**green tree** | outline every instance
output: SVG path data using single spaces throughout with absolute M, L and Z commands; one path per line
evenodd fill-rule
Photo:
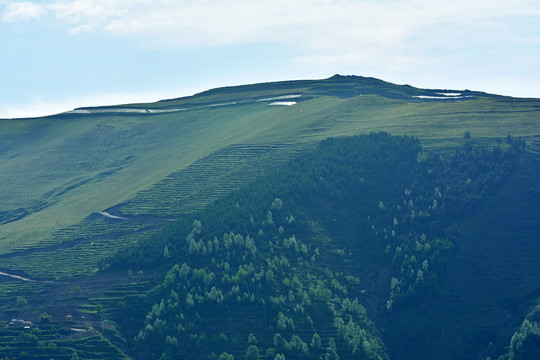
M 325 360 L 339 360 L 339 356 L 337 354 L 336 350 L 328 350 L 327 354 L 325 356 Z
M 246 359 L 249 360 L 259 360 L 260 358 L 258 347 L 255 345 L 250 345 L 247 350 L 246 353 Z
M 234 360 L 234 359 L 233 355 L 230 354 L 226 352 L 224 352 L 219 356 L 218 360 Z
M 24 296 L 17 296 L 16 301 L 16 303 L 17 307 L 21 308 L 27 305 L 28 302 Z
M 49 323 L 51 319 L 51 315 L 50 315 L 45 312 L 42 312 L 38 317 L 38 321 L 41 323 Z
M 267 214 L 267 218 L 266 223 L 270 225 L 273 225 L 274 224 L 272 212 L 269 210 Z
M 223 333 L 219 333 L 221 334 L 217 337 L 216 341 L 218 345 L 223 346 L 227 344 L 228 343 L 228 339 L 226 335 Z
M 335 340 L 332 338 L 330 338 L 329 343 L 327 349 L 330 353 L 330 351 L 334 351 L 334 352 L 336 351 L 336 347 Z
M 273 340 L 274 346 L 278 349 L 276 350 L 281 350 L 283 347 L 283 338 L 280 333 L 278 333 L 274 335 Z
M 272 209 L 280 210 L 283 204 L 281 199 L 280 199 L 276 197 L 271 206 Z
M 317 350 L 319 350 L 321 347 L 321 338 L 316 331 L 313 335 L 312 339 L 311 344 L 312 349 Z
M 191 307 L 195 305 L 194 300 L 191 294 L 189 292 L 186 297 L 186 303 L 188 307 Z
M 266 359 L 270 359 L 270 360 L 275 358 L 276 354 L 276 350 L 275 348 L 269 347 L 266 352 Z
M 178 341 L 175 336 L 171 337 L 170 335 L 167 335 L 165 340 L 165 344 L 169 347 L 170 347 L 174 348 L 178 346 Z
M 272 270 L 270 269 L 268 269 L 265 274 L 265 278 L 267 282 L 273 282 L 274 278 L 274 274 Z

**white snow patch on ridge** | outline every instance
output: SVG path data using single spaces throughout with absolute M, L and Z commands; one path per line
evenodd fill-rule
M 460 93 L 436 93 L 439 95 L 448 96 L 452 96 L 452 97 L 456 96 L 460 96 L 462 94 Z
M 421 99 L 426 99 L 443 100 L 462 99 L 467 98 L 471 98 L 475 96 L 435 96 L 421 95 L 419 96 L 413 96 L 413 97 Z
M 226 103 L 222 103 L 207 105 L 209 107 L 226 106 L 234 105 L 238 103 L 236 102 L 230 102 Z M 201 107 L 206 107 L 204 106 L 203 106 Z
M 289 106 L 297 104 L 297 102 L 290 101 L 288 102 L 273 102 L 268 105 L 275 106 Z
M 161 109 L 146 109 L 124 108 L 106 108 L 84 109 L 77 109 L 67 112 L 71 114 L 85 114 L 108 113 L 164 113 L 184 111 L 204 108 L 213 107 L 228 106 L 237 104 L 237 102 L 228 102 L 226 103 L 221 103 L 206 105 L 190 108 L 191 109 L 185 108 Z
M 151 113 L 166 113 L 171 112 L 184 111 L 188 109 L 183 109 L 179 108 L 177 109 L 163 109 L 165 110 L 151 109 L 145 110 L 146 112 Z
M 145 113 L 148 111 L 144 109 L 119 108 L 108 108 L 106 109 L 78 109 L 67 112 L 70 113 L 81 114 L 102 113 Z
M 423 99 L 449 99 L 448 97 L 444 96 L 433 96 L 422 95 L 418 96 L 414 96 L 412 97 Z M 452 99 L 456 98 L 457 97 L 452 97 Z
M 290 95 L 285 95 L 269 98 L 265 98 L 257 100 L 257 102 L 268 101 L 280 100 L 296 98 L 303 96 L 300 94 L 292 94 Z
M 170 112 L 183 111 L 187 109 L 162 109 L 164 110 L 156 109 L 143 109 L 121 108 L 107 108 L 105 109 L 77 109 L 67 112 L 73 114 L 84 114 L 107 113 L 165 113 Z

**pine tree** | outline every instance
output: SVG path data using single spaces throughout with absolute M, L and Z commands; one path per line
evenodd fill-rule
M 255 345 L 250 345 L 247 350 L 246 353 L 246 360 L 259 360 L 260 358 L 258 347 Z

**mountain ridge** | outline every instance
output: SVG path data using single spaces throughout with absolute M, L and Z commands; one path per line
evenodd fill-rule
M 445 99 L 443 94 L 451 93 L 460 96 L 505 97 L 500 95 L 486 93 L 481 91 L 441 89 L 427 89 L 417 88 L 408 84 L 400 85 L 393 84 L 373 77 L 367 77 L 352 75 L 341 75 L 337 74 L 329 78 L 317 80 L 291 80 L 240 85 L 220 87 L 203 91 L 190 96 L 160 100 L 153 103 L 133 103 L 109 106 L 100 106 L 76 108 L 75 110 L 83 110 L 117 108 L 137 109 L 149 105 L 153 108 L 168 107 L 200 98 L 229 94 L 233 95 L 249 93 L 249 99 L 253 99 L 253 93 L 260 91 L 284 91 L 302 88 L 310 96 L 316 96 L 335 95 L 339 97 L 351 97 L 361 95 L 378 95 L 391 98 L 408 99 L 414 96 L 430 96 L 437 97 L 441 100 Z M 335 87 L 340 85 L 345 87 L 340 90 L 334 90 L 330 92 L 325 92 L 324 87 Z M 452 101 L 453 97 L 447 96 L 446 100 Z
M 399 357 L 400 348 L 414 354 L 414 336 L 427 336 L 442 345 L 430 349 L 432 358 L 439 354 L 473 354 L 446 344 L 435 334 L 440 328 L 419 310 L 440 315 L 446 301 L 458 298 L 455 321 L 445 326 L 458 342 L 487 329 L 493 314 L 504 314 L 515 292 L 520 307 L 495 337 L 482 336 L 466 343 L 479 352 L 493 341 L 489 356 L 501 355 L 514 330 L 524 339 L 535 329 L 523 321 L 535 299 L 521 294 L 534 294 L 522 272 L 536 274 L 534 231 L 534 221 L 522 230 L 490 223 L 494 217 L 501 224 L 520 224 L 520 218 L 480 206 L 478 218 L 471 217 L 466 236 L 449 228 L 447 234 L 425 229 L 427 244 L 441 249 L 439 260 L 431 258 L 420 233 L 404 242 L 400 253 L 393 245 L 387 250 L 373 241 L 372 225 L 383 242 L 391 238 L 409 223 L 392 199 L 406 200 L 400 208 L 412 206 L 416 219 L 429 219 L 425 214 L 443 210 L 442 201 L 433 195 L 446 193 L 446 187 L 422 187 L 445 166 L 458 169 L 469 177 L 455 176 L 449 189 L 461 189 L 444 202 L 459 205 L 452 196 L 466 190 L 472 193 L 456 211 L 471 211 L 466 205 L 482 199 L 523 211 L 521 218 L 539 211 L 533 204 L 540 188 L 534 173 L 539 129 L 540 99 L 519 99 L 476 92 L 420 89 L 365 77 L 335 76 L 328 79 L 268 83 L 213 89 L 188 97 L 147 104 L 133 104 L 91 108 L 40 118 L 0 120 L 0 271 L 33 280 L 26 282 L 3 276 L 0 283 L 0 304 L 6 324 L 15 317 L 40 321 L 39 330 L 26 334 L 6 328 L 6 332 L 58 344 L 57 358 L 72 356 L 62 342 L 48 337 L 58 331 L 69 333 L 74 324 L 97 336 L 72 345 L 82 358 L 96 358 L 100 347 L 120 359 L 123 355 L 104 344 L 110 340 L 125 353 L 138 333 L 130 334 L 119 315 L 140 323 L 156 303 L 159 312 L 161 297 L 166 308 L 169 295 L 151 289 L 160 284 L 170 268 L 142 269 L 137 267 L 103 273 L 114 253 L 128 253 L 155 236 L 174 233 L 171 222 L 183 223 L 226 198 L 295 161 L 310 158 L 321 143 L 328 150 L 316 152 L 325 159 L 312 172 L 319 175 L 294 188 L 314 203 L 310 225 L 297 232 L 289 213 L 278 214 L 277 192 L 261 201 L 262 211 L 252 219 L 267 236 L 276 233 L 271 245 L 255 243 L 261 237 L 251 223 L 241 200 L 222 211 L 245 215 L 238 221 L 216 223 L 222 213 L 205 217 L 202 230 L 221 234 L 234 232 L 240 256 L 256 259 L 253 244 L 261 251 L 274 251 L 280 262 L 243 264 L 227 276 L 240 284 L 253 276 L 262 287 L 269 270 L 292 264 L 302 277 L 303 290 L 288 276 L 280 278 L 276 290 L 290 289 L 296 302 L 305 295 L 313 302 L 299 303 L 322 328 L 316 335 L 299 308 L 280 308 L 283 299 L 289 299 L 289 292 L 261 298 L 277 310 L 269 322 L 284 329 L 276 346 L 268 334 L 254 334 L 261 344 L 289 354 L 304 350 L 320 355 L 361 351 L 360 338 L 367 340 L 379 357 Z M 467 261 L 489 250 L 514 270 L 503 272 L 482 256 L 476 269 L 495 271 L 491 288 L 501 285 L 506 289 L 475 303 L 483 276 L 464 277 Z M 201 289 L 190 293 L 196 305 L 208 293 L 216 300 L 233 289 L 223 288 L 199 263 L 190 265 L 190 274 Z M 238 359 L 245 356 L 249 331 L 242 335 L 204 339 L 200 333 L 195 342 L 216 341 L 216 349 L 231 350 Z M 178 245 L 163 244 L 153 255 L 178 260 L 184 240 L 194 228 L 190 222 Z M 454 297 L 445 292 L 424 293 L 419 280 L 448 289 L 466 289 Z M 519 166 L 503 156 L 514 147 L 526 149 Z M 194 231 L 192 251 L 215 248 Z M 418 309 L 409 303 L 417 291 L 431 300 Z M 397 176 L 395 183 L 418 177 L 417 185 L 394 188 L 387 179 Z M 362 153 L 360 143 L 378 135 L 385 146 L 370 146 Z M 511 179 L 494 194 L 481 189 L 487 184 L 498 184 L 509 175 Z M 393 173 L 387 168 L 375 181 L 366 175 L 387 164 L 395 164 Z M 262 292 L 241 287 L 241 303 Z M 312 267 L 311 254 L 332 268 Z M 364 200 L 376 195 L 380 198 L 369 202 L 369 213 L 360 210 Z M 402 199 L 416 186 L 423 197 Z M 409 142 L 424 151 L 392 148 Z M 424 324 L 417 332 L 410 330 L 411 318 Z M 339 204 L 351 200 L 351 193 L 358 197 L 349 210 Z M 132 300 L 135 309 L 131 315 L 121 311 Z M 361 197 L 355 192 L 368 184 L 372 190 Z M 430 278 L 439 265 L 450 272 Z M 52 314 L 53 323 L 49 329 L 44 323 L 45 313 Z M 305 332 L 296 334 L 289 326 L 290 320 Z M 270 228 L 271 221 L 284 228 L 285 239 L 281 239 L 278 226 Z M 521 256 L 527 259 L 522 267 L 511 266 Z M 295 204 L 282 197 L 282 211 Z M 448 267 L 440 260 L 457 253 Z M 364 158 L 373 162 L 369 165 L 351 166 Z M 329 202 L 316 202 L 316 194 L 328 196 Z M 414 168 L 423 170 L 421 178 L 409 172 Z M 489 247 L 489 237 L 498 238 L 497 246 Z M 336 145 L 351 140 L 351 150 Z M 522 350 L 514 340 L 512 352 L 518 354 Z M 94 349 L 94 355 L 82 352 L 85 345 Z M 388 306 L 392 308 L 390 321 L 384 319 Z M 514 234 L 522 244 L 512 248 Z M 338 303 L 326 290 L 341 296 Z M 369 256 L 371 248 L 378 248 L 377 256 Z M 314 278 L 308 277 L 309 269 L 317 270 Z M 467 319 L 478 319 L 478 324 L 467 324 Z M 21 356 L 18 346 L 10 356 Z M 354 263 L 349 253 L 360 254 Z M 228 256 L 238 262 L 232 248 Z M 175 341 L 172 334 L 168 340 L 173 349 Z M 316 352 L 308 343 L 313 336 Z M 303 212 L 294 215 L 300 224 Z M 36 350 L 25 341 L 21 346 Z M 384 189 L 393 189 L 388 199 Z M 346 192 L 352 182 L 358 186 Z M 468 329 L 462 337 L 459 327 Z M 1 343 L 2 350 L 13 344 Z M 73 323 L 64 320 L 70 314 Z

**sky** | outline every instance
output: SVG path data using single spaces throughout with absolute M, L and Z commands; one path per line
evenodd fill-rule
M 215 87 L 286 80 L 327 78 L 335 74 L 368 76 L 399 84 L 409 84 L 417 87 L 460 90 L 467 89 L 519 97 L 540 97 L 540 0 L 208 0 L 70 0 L 10 1 L 0 0 L 0 118 L 40 116 L 68 111 L 77 107 L 146 102 L 191 95 Z

